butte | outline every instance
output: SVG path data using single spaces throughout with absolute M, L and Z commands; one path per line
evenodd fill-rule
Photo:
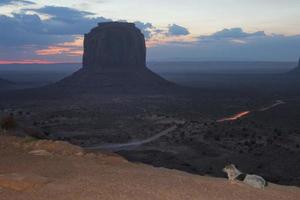
M 115 22 L 108 22 L 106 23 L 100 23 L 88 33 L 84 37 L 84 43 L 83 66 L 80 70 L 51 86 L 50 87 L 66 91 L 101 93 L 143 93 L 164 92 L 176 88 L 175 84 L 170 83 L 151 71 L 146 66 L 146 48 L 144 35 L 142 33 L 133 23 Z

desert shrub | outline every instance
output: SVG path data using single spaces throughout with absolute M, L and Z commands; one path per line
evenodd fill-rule
M 9 115 L 11 116 L 6 116 L 1 118 L 0 123 L 1 129 L 7 130 L 16 128 L 17 124 L 16 121 L 13 116 Z

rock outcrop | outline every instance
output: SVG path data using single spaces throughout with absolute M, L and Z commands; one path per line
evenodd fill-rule
M 56 84 L 60 88 L 71 88 L 67 90 L 79 90 L 83 92 L 105 92 L 116 93 L 139 92 L 143 92 L 165 90 L 173 86 L 173 85 L 148 69 L 146 66 L 146 48 L 144 36 L 141 32 L 133 23 L 115 22 L 109 22 L 105 23 L 100 23 L 87 34 L 85 34 L 84 43 L 83 68 Z
M 104 69 L 123 68 L 140 68 L 145 67 L 146 53 L 146 49 L 144 36 L 139 29 L 137 29 L 133 23 L 109 22 L 111 23 L 100 23 L 97 28 L 92 29 L 89 33 L 85 35 L 84 46 L 83 67 L 87 69 L 100 71 Z

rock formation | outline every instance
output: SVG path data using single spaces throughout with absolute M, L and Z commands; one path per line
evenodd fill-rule
M 84 91 L 114 92 L 115 93 L 122 92 L 141 91 L 146 92 L 150 90 L 155 91 L 165 88 L 169 88 L 173 85 L 146 68 L 146 47 L 144 37 L 140 30 L 132 23 L 116 22 L 109 22 L 105 23 L 100 23 L 87 34 L 85 34 L 84 43 L 83 68 L 72 75 L 55 84 L 61 88 L 70 87 Z
M 138 68 L 145 67 L 146 52 L 145 41 L 144 37 L 140 30 L 136 28 L 134 24 L 130 23 L 101 23 L 89 33 L 85 35 L 84 45 L 83 66 L 84 68 L 99 71 L 104 69 L 123 68 Z

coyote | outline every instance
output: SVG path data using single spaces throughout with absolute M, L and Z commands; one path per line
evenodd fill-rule
M 267 182 L 262 177 L 257 175 L 253 175 L 245 174 L 238 170 L 234 164 L 229 164 L 231 165 L 227 165 L 223 168 L 223 172 L 227 173 L 228 178 L 230 181 L 234 181 L 237 180 L 242 181 L 246 184 L 252 187 L 262 189 L 266 187 L 267 186 Z

